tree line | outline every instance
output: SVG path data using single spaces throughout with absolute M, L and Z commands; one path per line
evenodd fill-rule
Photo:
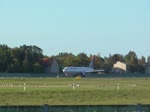
M 43 50 L 40 48 L 34 45 L 32 46 L 33 45 L 27 46 L 29 45 L 23 45 L 19 47 L 11 48 L 6 45 L 0 45 L 0 72 L 3 73 L 44 73 L 44 69 L 45 67 L 42 62 L 42 59 L 45 58 L 50 58 L 47 56 L 43 55 Z M 145 72 L 145 68 L 146 60 L 144 56 L 143 56 L 140 58 L 139 59 L 134 51 L 129 51 L 129 53 L 124 56 L 125 55 L 117 54 L 111 55 L 111 54 L 107 57 L 101 57 L 100 54 L 96 55 L 95 54 L 95 59 L 94 68 L 97 69 L 105 69 L 106 72 L 109 72 L 113 66 L 113 64 L 119 61 L 127 63 L 130 67 L 130 70 L 128 70 L 132 73 L 143 73 Z M 67 52 L 63 53 L 59 53 L 58 55 L 53 55 L 52 58 L 55 58 L 57 61 L 60 67 L 60 72 L 62 72 L 62 68 L 66 66 L 89 66 L 90 60 L 91 62 L 92 55 L 88 56 L 84 53 L 80 53 L 76 55 L 75 55 L 71 53 L 65 53 Z M 150 57 L 148 57 L 148 60 L 150 60 Z
M 19 47 L 11 48 L 6 45 L 0 45 L 0 72 L 13 73 L 35 73 L 33 72 L 38 73 L 43 72 L 44 68 L 42 65 L 41 60 L 43 57 L 43 53 L 42 49 L 36 46 L 30 46 L 24 45 Z
M 112 70 L 111 69 L 116 62 L 119 61 L 123 62 L 129 65 L 130 66 L 129 68 L 129 72 L 134 73 L 145 73 L 145 68 L 146 60 L 144 56 L 143 56 L 140 58 L 139 59 L 134 51 L 129 51 L 129 53 L 124 56 L 125 55 L 117 54 L 111 55 L 111 54 L 107 57 L 101 57 L 100 54 L 96 55 L 95 56 L 94 54 L 95 59 L 94 64 L 94 69 L 104 69 L 106 73 L 107 71 L 108 73 Z M 58 58 L 59 63 L 61 67 L 70 66 L 89 66 L 89 64 L 91 60 L 92 59 L 93 55 L 91 55 L 88 57 L 85 53 L 81 53 L 77 55 L 78 56 L 71 54 L 73 53 L 60 53 L 56 56 L 54 56 L 57 60 Z M 148 59 L 150 60 L 150 56 Z

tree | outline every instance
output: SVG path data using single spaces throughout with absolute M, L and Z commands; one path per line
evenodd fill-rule
M 73 62 L 74 58 L 75 57 L 71 54 L 67 54 L 69 55 L 64 59 L 64 66 L 74 66 Z
M 113 65 L 112 57 L 110 53 L 109 56 L 110 57 L 104 57 L 105 63 L 105 67 L 106 69 L 110 69 Z
M 144 56 L 142 56 L 141 59 L 138 60 L 138 64 L 141 65 L 145 66 L 144 65 L 146 64 L 146 60 Z
M 118 61 L 124 62 L 124 56 L 123 56 L 120 54 L 114 54 L 111 58 L 113 64 L 114 64 Z
M 25 73 L 29 73 L 31 71 L 28 69 L 31 69 L 30 63 L 28 57 L 28 53 L 26 52 L 24 61 L 23 62 L 23 70 Z
M 77 58 L 78 62 L 78 66 L 85 66 L 83 67 L 88 66 L 89 66 L 90 60 L 86 54 L 85 53 L 81 53 L 79 54 L 78 54 L 76 58 Z
M 138 63 L 138 61 L 136 53 L 132 51 L 130 51 L 125 57 L 126 64 L 127 63 L 131 65 L 137 65 Z
M 147 61 L 148 64 L 150 64 L 150 56 L 148 56 Z
M 7 45 L 0 45 L 0 72 L 6 72 L 7 71 L 8 65 L 12 63 L 12 59 L 10 49 Z
M 126 63 L 130 66 L 129 69 L 129 71 L 133 72 L 131 73 L 137 72 L 138 59 L 136 53 L 132 51 L 130 51 L 125 57 L 125 59 Z
M 94 66 L 95 69 L 99 69 L 104 68 L 104 62 L 105 62 L 103 58 L 99 55 L 95 56 L 95 60 L 94 63 L 95 61 Z
M 145 62 L 145 57 L 143 55 L 140 60 L 139 58 L 138 60 L 137 71 L 140 73 L 144 73 L 146 68 L 145 69 L 146 60 Z
M 43 73 L 44 69 L 44 67 L 38 63 L 34 63 L 36 64 L 33 64 L 33 72 L 36 73 Z
M 12 63 L 8 65 L 7 71 L 5 72 L 12 73 L 16 73 L 21 72 L 21 67 L 19 62 L 18 59 L 14 58 Z

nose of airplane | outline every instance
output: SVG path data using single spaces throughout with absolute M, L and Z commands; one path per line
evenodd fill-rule
M 63 70 L 64 73 L 67 69 L 67 68 L 66 66 Z
M 63 73 L 67 70 L 65 69 L 66 68 L 62 69 Z
M 64 73 L 64 71 L 66 70 L 62 69 L 63 73 Z

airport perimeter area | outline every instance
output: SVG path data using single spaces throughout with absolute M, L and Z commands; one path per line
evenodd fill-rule
M 150 89 L 149 84 L 150 86 L 150 79 L 149 77 L 145 77 L 135 78 L 136 77 L 128 78 L 84 78 L 76 77 L 78 78 L 69 77 L 61 78 L 63 77 L 45 78 L 24 78 L 18 77 L 14 78 L 2 77 L 0 79 L 0 104 L 1 106 L 10 105 L 42 105 L 46 104 L 51 105 L 127 105 L 146 104 L 150 104 Z

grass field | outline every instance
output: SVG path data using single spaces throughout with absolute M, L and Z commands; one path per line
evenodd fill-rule
M 54 105 L 107 105 L 112 104 L 110 105 L 131 104 L 135 104 L 139 103 L 144 104 L 150 104 L 150 78 L 83 78 L 79 79 L 73 78 L 1 78 L 0 81 L 0 105 L 41 105 L 45 104 Z

